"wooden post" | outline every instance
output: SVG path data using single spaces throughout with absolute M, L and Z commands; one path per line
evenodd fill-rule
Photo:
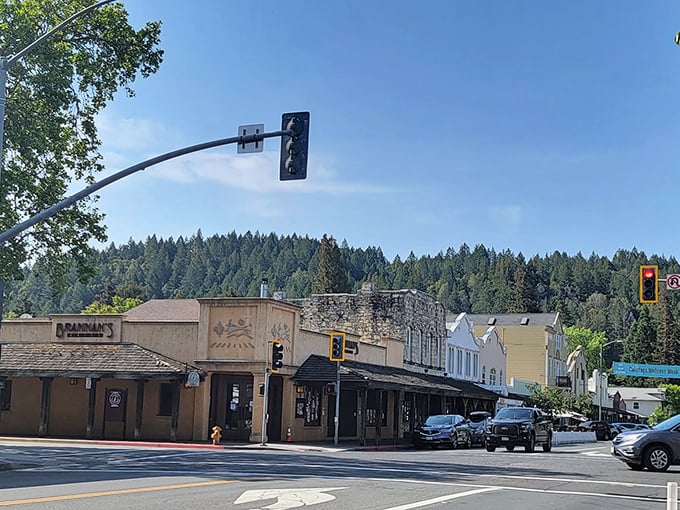
M 50 393 L 52 378 L 50 377 L 39 378 L 42 383 L 41 402 L 40 421 L 38 433 L 40 437 L 46 436 L 48 432 L 49 416 Z
M 135 422 L 134 434 L 133 437 L 135 441 L 141 439 L 141 433 L 143 413 L 144 395 L 146 380 L 141 379 L 136 381 L 137 386 L 136 399 Z

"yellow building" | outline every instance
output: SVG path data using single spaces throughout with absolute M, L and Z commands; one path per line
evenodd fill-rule
M 193 300 L 151 300 L 121 315 L 54 315 L 48 318 L 4 320 L 0 329 L 0 434 L 144 440 L 207 441 L 212 426 L 221 426 L 224 440 L 261 441 L 319 441 L 334 437 L 335 394 L 333 384 L 339 371 L 335 363 L 328 360 L 330 331 L 311 331 L 300 328 L 300 306 L 284 300 L 265 298 L 215 298 Z M 341 363 L 339 438 L 365 441 L 374 439 L 407 440 L 417 420 L 427 414 L 493 408 L 497 395 L 471 384 L 403 369 L 404 344 L 402 339 L 384 338 L 366 340 L 346 332 L 345 361 Z M 283 367 L 274 374 L 270 369 L 273 339 L 283 343 Z M 267 434 L 262 436 L 265 413 Z M 267 402 L 262 394 L 266 383 Z
M 567 341 L 560 318 L 559 313 L 540 314 L 528 314 L 491 314 L 487 315 L 475 314 L 468 315 L 473 323 L 476 336 L 482 336 L 489 326 L 494 326 L 507 350 L 507 380 L 516 379 L 535 382 L 543 386 L 564 386 L 568 372 L 567 359 L 569 355 Z

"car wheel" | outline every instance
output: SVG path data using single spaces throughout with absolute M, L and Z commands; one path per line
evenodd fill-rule
M 645 452 L 643 457 L 645 466 L 650 471 L 658 472 L 667 470 L 671 463 L 671 457 L 669 451 L 663 446 L 655 445 L 648 448 Z
M 644 465 L 640 464 L 638 464 L 626 463 L 629 469 L 630 469 L 634 471 L 640 471 L 644 469 Z
M 604 440 L 606 441 L 610 440 L 610 434 L 605 432 L 604 436 Z
M 543 442 L 542 448 L 544 452 L 550 452 L 552 448 L 552 434 L 549 434 L 546 442 L 544 444 Z
M 491 445 L 487 443 L 485 447 L 487 452 L 495 452 L 496 448 L 496 447 Z
M 535 437 L 532 432 L 529 441 L 525 446 L 525 452 L 529 453 L 533 453 L 535 449 Z
M 515 445 L 506 445 L 506 450 L 509 451 L 514 451 L 515 447 Z

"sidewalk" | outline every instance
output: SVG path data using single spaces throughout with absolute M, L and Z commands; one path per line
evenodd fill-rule
M 220 450 L 231 449 L 254 450 L 281 450 L 301 452 L 315 451 L 320 452 L 365 451 L 382 451 L 411 448 L 410 444 L 395 444 L 383 442 L 379 445 L 373 444 L 361 445 L 357 442 L 340 442 L 337 446 L 332 443 L 321 442 L 307 443 L 285 442 L 274 442 L 263 445 L 259 443 L 229 442 L 224 442 L 214 446 L 211 441 L 201 442 L 168 442 L 146 441 L 119 440 L 42 438 L 38 437 L 10 436 L 0 436 L 0 442 L 47 443 L 53 443 L 91 445 L 127 446 L 141 448 L 147 447 L 156 448 L 187 449 L 209 449 Z

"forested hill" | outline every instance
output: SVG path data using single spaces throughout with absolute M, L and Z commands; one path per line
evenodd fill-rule
M 353 292 L 365 281 L 374 281 L 379 289 L 419 289 L 434 295 L 450 312 L 495 313 L 547 312 L 560 311 L 565 325 L 586 327 L 606 334 L 609 339 L 624 339 L 641 310 L 638 299 L 639 264 L 659 263 L 661 275 L 680 272 L 678 261 L 633 250 L 621 250 L 611 259 L 593 254 L 587 257 L 556 252 L 528 259 L 509 250 L 498 252 L 483 246 L 451 248 L 432 256 L 386 259 L 379 247 L 351 248 L 344 242 L 338 247 Z M 96 275 L 87 283 L 78 283 L 74 270 L 69 284 L 55 298 L 39 261 L 26 274 L 25 281 L 8 283 L 5 312 L 11 315 L 26 313 L 36 316 L 58 313 L 79 312 L 95 300 L 108 299 L 114 295 L 146 299 L 230 296 L 259 296 L 261 279 L 268 278 L 270 295 L 283 290 L 288 297 L 308 297 L 311 293 L 321 241 L 307 237 L 233 233 L 205 238 L 199 232 L 190 238 L 164 239 L 153 236 L 142 242 L 130 242 L 95 252 Z M 678 298 L 661 288 L 662 303 L 648 308 L 654 322 L 660 315 L 659 310 L 668 308 L 674 318 L 678 312 Z

